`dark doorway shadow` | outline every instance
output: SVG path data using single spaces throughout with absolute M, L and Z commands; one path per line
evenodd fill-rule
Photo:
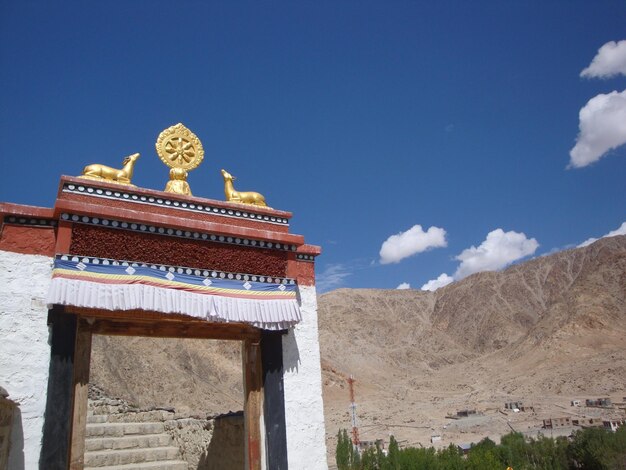
M 290 330 L 288 333 L 283 336 L 283 367 L 285 371 L 290 372 L 298 372 L 300 361 L 300 354 L 294 331 Z
M 10 450 L 8 465 L 8 469 L 13 469 L 20 470 L 25 469 L 24 444 L 24 440 L 22 416 L 19 406 L 15 406 L 13 414 L 13 421 L 11 433 Z

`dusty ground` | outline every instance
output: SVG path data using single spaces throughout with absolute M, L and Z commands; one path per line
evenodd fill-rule
M 483 387 L 475 384 L 481 378 L 474 376 L 470 382 L 459 373 L 458 380 L 443 377 L 431 379 L 428 386 L 407 389 L 403 394 L 392 393 L 382 384 L 356 384 L 360 436 L 362 440 L 387 439 L 392 433 L 402 445 L 443 447 L 451 444 L 477 442 L 487 436 L 497 442 L 500 436 L 513 430 L 532 436 L 542 433 L 548 436 L 557 435 L 556 431 L 542 429 L 542 420 L 547 418 L 568 417 L 626 418 L 626 414 L 621 408 L 605 409 L 570 406 L 570 400 L 591 397 L 610 397 L 617 403 L 621 402 L 626 390 L 624 383 L 612 388 L 590 388 L 577 394 L 521 394 L 511 395 L 501 389 L 489 387 L 487 376 Z M 347 388 L 329 384 L 325 388 L 326 422 L 329 450 L 334 448 L 336 431 L 342 428 L 350 428 Z M 511 400 L 519 401 L 534 409 L 518 413 L 504 409 L 504 403 Z M 451 419 L 446 417 L 466 408 L 475 409 L 480 415 L 467 418 Z M 441 435 L 441 441 L 431 444 L 432 435 Z

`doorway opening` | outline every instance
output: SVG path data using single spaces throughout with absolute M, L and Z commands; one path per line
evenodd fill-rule
M 123 421 L 107 428 L 115 428 L 114 431 L 107 430 L 97 422 L 128 419 L 128 411 L 141 419 L 159 418 L 162 424 L 157 429 L 137 424 L 127 434 L 138 434 L 139 430 L 155 440 L 159 455 L 149 458 L 171 460 L 192 453 L 184 451 L 177 454 L 154 435 L 167 431 L 164 421 L 167 421 L 173 441 L 185 441 L 185 434 L 194 434 L 194 427 L 183 429 L 185 421 L 174 422 L 183 415 L 204 410 L 196 415 L 199 421 L 185 423 L 194 425 L 213 440 L 215 437 L 227 439 L 232 452 L 240 455 L 243 448 L 243 458 L 228 458 L 229 466 L 214 466 L 216 459 L 229 456 L 226 446 L 211 441 L 202 449 L 198 442 L 191 468 L 261 469 L 262 355 L 260 353 L 261 330 L 241 323 L 213 323 L 180 315 L 164 315 L 156 312 L 134 311 L 111 311 L 57 306 L 48 314 L 52 329 L 52 355 L 46 423 L 63 423 L 63 415 L 69 415 L 69 429 L 43 429 L 63 440 L 61 434 L 66 432 L 69 442 L 68 461 L 70 470 L 106 466 L 106 447 L 129 445 L 124 439 Z M 166 384 L 167 372 L 160 372 L 151 366 L 160 362 L 159 358 L 186 354 L 188 360 L 174 366 L 181 370 L 174 380 L 182 382 Z M 95 378 L 107 378 L 108 386 L 129 398 L 109 397 L 105 389 L 91 385 L 91 394 L 94 401 L 102 399 L 89 411 L 90 377 L 93 362 Z M 183 388 L 193 385 L 204 389 L 204 399 L 192 400 L 186 404 L 176 396 L 184 396 Z M 205 362 L 220 363 L 220 357 L 230 357 L 229 363 L 222 363 L 222 370 L 208 377 L 201 377 L 207 370 Z M 119 387 L 125 373 L 135 375 L 135 383 L 125 391 L 110 384 L 118 380 Z M 113 465 L 133 464 L 133 451 L 120 452 Z M 42 450 L 42 457 L 58 459 L 58 446 Z M 91 438 L 112 432 L 115 434 L 104 444 L 96 443 Z M 238 345 L 240 380 L 234 379 L 236 349 Z M 214 413 L 223 404 L 228 402 L 229 412 Z M 161 392 L 169 403 L 164 406 L 156 399 Z M 213 351 L 192 344 L 218 345 Z M 233 444 L 239 427 L 239 435 L 244 437 Z M 226 385 L 220 389 L 215 381 L 221 380 Z M 126 354 L 114 348 L 126 347 Z M 144 392 L 156 384 L 156 390 Z M 231 410 L 241 404 L 242 410 Z M 194 391 L 192 387 L 186 395 L 192 395 Z M 176 415 L 176 403 L 181 413 Z M 139 371 L 133 372 L 131 364 Z M 109 368 L 101 365 L 109 362 Z M 233 391 L 241 391 L 238 397 Z
M 104 465 L 164 461 L 174 468 L 176 463 L 185 462 L 184 469 L 205 470 L 221 469 L 244 470 L 243 380 L 241 355 L 242 340 L 217 340 L 105 335 L 93 334 L 92 341 L 88 409 L 85 452 L 85 466 L 90 468 L 92 461 Z

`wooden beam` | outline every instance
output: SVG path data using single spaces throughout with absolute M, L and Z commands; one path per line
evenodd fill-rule
M 261 470 L 262 462 L 261 431 L 261 415 L 263 411 L 263 396 L 262 373 L 261 350 L 259 341 L 245 340 L 242 345 L 243 351 L 242 358 L 244 374 L 244 422 L 245 444 L 245 454 L 246 470 Z
M 110 319 L 135 320 L 183 321 L 188 322 L 210 322 L 207 320 L 201 319 L 187 315 L 172 313 L 165 313 L 153 311 L 137 309 L 127 310 L 110 310 L 72 306 L 64 306 L 64 311 L 69 312 L 86 317 L 90 317 Z
M 257 329 L 238 324 L 229 324 L 190 322 L 159 322 L 129 321 L 98 319 L 90 319 L 92 323 L 92 330 L 94 334 L 121 336 L 136 336 L 170 338 L 207 339 L 235 340 L 256 339 L 260 337 L 260 333 Z
M 241 323 L 212 322 L 182 315 L 173 315 L 140 310 L 118 311 L 110 311 L 66 306 L 66 311 L 79 315 L 84 319 L 89 319 L 91 331 L 95 334 L 123 336 L 135 336 L 206 339 L 242 340 L 249 339 L 258 341 L 261 336 L 261 330 L 250 325 Z
M 73 374 L 73 409 L 71 431 L 69 465 L 69 470 L 83 470 L 84 466 L 84 460 L 88 399 L 88 392 L 92 337 L 92 332 L 88 324 L 83 321 L 78 321 L 77 325 Z
M 76 341 L 77 319 L 76 315 L 64 313 L 62 306 L 55 306 L 48 314 L 48 323 L 51 328 L 50 351 L 50 363 L 44 420 L 42 443 L 39 465 L 40 469 L 67 469 L 69 464 L 68 460 L 71 432 L 72 414 L 73 376 L 73 367 Z

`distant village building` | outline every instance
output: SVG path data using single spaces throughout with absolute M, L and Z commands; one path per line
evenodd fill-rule
M 612 407 L 612 402 L 610 398 L 598 398 L 596 399 L 586 399 L 585 404 L 589 407 Z
M 472 445 L 467 443 L 460 443 L 462 444 L 457 444 L 457 448 L 459 452 L 460 452 L 464 455 L 467 455 L 471 449 Z
M 599 427 L 603 426 L 602 422 L 600 419 L 596 418 L 573 418 L 572 421 L 572 425 L 576 426 L 585 427 Z
M 603 426 L 604 428 L 613 432 L 617 431 L 617 429 L 625 424 L 626 422 L 625 420 L 607 420 L 603 421 Z
M 432 435 L 431 438 L 431 443 L 440 442 L 442 439 L 441 435 Z
M 579 400 L 572 400 L 571 402 L 571 406 L 576 407 L 580 407 L 581 405 L 581 401 Z
M 543 427 L 546 429 L 553 429 L 565 427 L 568 427 L 572 425 L 572 420 L 568 417 L 561 417 L 559 418 L 549 418 L 543 420 Z
M 371 448 L 376 449 L 380 449 L 386 456 L 387 452 L 385 448 L 385 444 L 383 439 L 378 439 L 374 440 L 360 440 L 358 444 L 359 453 Z
M 506 402 L 505 405 L 505 409 L 510 410 L 515 412 L 520 411 L 524 412 L 529 411 L 534 411 L 534 407 L 532 406 L 525 406 L 523 402 L 519 401 L 513 401 L 511 402 Z
M 474 409 L 463 409 L 465 410 L 461 410 L 457 411 L 457 417 L 469 417 L 477 414 L 477 411 Z

